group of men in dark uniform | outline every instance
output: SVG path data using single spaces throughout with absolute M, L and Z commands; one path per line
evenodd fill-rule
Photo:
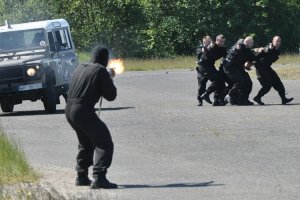
M 252 99 L 260 105 L 264 105 L 261 98 L 270 91 L 272 87 L 278 92 L 283 104 L 287 104 L 293 100 L 293 98 L 287 98 L 286 95 L 284 86 L 278 75 L 271 67 L 272 63 L 278 60 L 280 53 L 279 48 L 281 44 L 281 39 L 279 36 L 275 36 L 270 44 L 265 47 L 254 49 L 252 49 L 254 41 L 252 37 L 247 37 L 244 39 L 240 39 L 228 52 L 225 46 L 225 37 L 222 35 L 218 35 L 214 43 L 209 36 L 203 37 L 201 45 L 197 49 L 197 62 L 198 66 L 196 67 L 198 82 L 198 94 L 197 98 L 200 106 L 203 106 L 203 100 L 214 106 L 225 106 L 228 102 L 232 105 L 254 105 L 254 103 L 249 100 L 249 96 L 252 90 L 252 81 L 247 71 L 250 71 L 252 66 L 255 66 L 258 79 L 262 86 L 257 95 Z M 218 59 L 222 59 L 219 70 L 216 70 L 215 63 Z M 213 102 L 210 100 L 209 95 L 214 93 L 214 98 Z M 208 80 L 212 83 L 206 88 Z

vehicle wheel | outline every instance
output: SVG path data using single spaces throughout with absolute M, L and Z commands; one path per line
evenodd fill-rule
M 56 111 L 56 94 L 55 87 L 54 83 L 50 83 L 46 89 L 45 92 L 43 100 L 44 107 L 46 112 L 49 113 L 55 113 Z
M 1 102 L 1 108 L 3 112 L 13 112 L 14 106 L 15 105 L 8 102 Z

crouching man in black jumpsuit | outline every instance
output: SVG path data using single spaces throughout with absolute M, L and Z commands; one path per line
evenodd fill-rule
M 232 105 L 253 105 L 253 102 L 249 102 L 249 95 L 252 90 L 252 83 L 251 79 L 249 75 L 245 70 L 250 70 L 251 65 L 245 63 L 250 63 L 257 60 L 257 58 L 252 51 L 251 48 L 254 42 L 252 37 L 248 37 L 244 39 L 246 40 L 241 40 L 236 43 L 229 52 L 223 65 L 225 73 L 234 84 L 224 99 Z
M 280 78 L 276 72 L 271 68 L 272 63 L 276 62 L 279 58 L 280 53 L 279 48 L 281 44 L 281 39 L 279 36 L 275 36 L 270 44 L 268 45 L 261 51 L 258 54 L 259 59 L 257 63 L 255 64 L 257 77 L 259 81 L 262 86 L 258 93 L 253 99 L 256 102 L 261 105 L 265 105 L 264 104 L 261 100 L 262 97 L 269 92 L 272 87 L 276 90 L 277 90 L 282 101 L 282 104 L 286 104 L 292 101 L 294 99 L 292 98 L 286 98 L 285 92 L 285 88 Z
M 117 188 L 117 185 L 109 182 L 106 178 L 107 169 L 111 166 L 114 147 L 110 133 L 107 127 L 98 117 L 95 112 L 94 106 L 99 100 L 102 95 L 106 100 L 111 101 L 115 99 L 117 94 L 116 89 L 110 76 L 114 76 L 114 73 L 109 73 L 106 68 L 108 63 L 109 55 L 108 50 L 99 46 L 94 49 L 90 63 L 80 65 L 74 72 L 70 85 L 65 114 L 69 123 L 75 131 L 77 135 L 79 143 L 78 147 L 77 164 L 76 168 L 77 174 L 75 185 L 80 186 L 89 186 L 93 189 L 102 188 Z M 93 164 L 93 182 L 88 177 L 88 168 Z
M 207 89 L 205 93 L 201 95 L 200 100 L 204 100 L 208 102 L 208 103 L 212 103 L 209 98 L 209 95 L 214 92 L 214 100 L 213 105 L 216 106 L 222 106 L 226 105 L 222 97 L 224 92 L 225 87 L 225 83 L 224 78 L 220 72 L 215 68 L 215 61 L 221 58 L 222 58 L 226 57 L 227 53 L 227 51 L 225 47 L 224 48 L 225 42 L 225 38 L 223 35 L 219 35 L 216 37 L 216 41 L 215 43 L 211 43 L 204 51 L 201 56 L 200 60 L 198 62 L 198 66 L 197 70 L 198 74 L 198 77 L 207 77 L 211 82 L 210 86 Z

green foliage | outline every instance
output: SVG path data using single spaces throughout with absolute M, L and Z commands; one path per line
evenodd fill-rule
M 0 0 L 0 19 L 2 19 L 2 23 L 7 19 L 12 23 L 20 23 L 32 21 L 46 20 L 54 16 L 55 15 L 51 15 L 51 9 L 49 9 L 48 5 L 47 0 L 38 0 L 40 1 L 34 0 Z
M 168 57 L 176 55 L 193 55 L 198 42 L 203 35 L 208 34 L 215 36 L 221 33 L 227 37 L 227 46 L 229 47 L 240 38 L 249 35 L 253 35 L 257 46 L 265 46 L 275 34 L 282 36 L 283 42 L 282 50 L 286 52 L 294 52 L 298 51 L 300 36 L 300 0 L 229 0 L 225 1 L 221 0 L 141 0 L 108 0 L 104 1 L 90 0 L 0 0 L 0 20 L 9 19 L 13 22 L 20 22 L 42 20 L 52 18 L 65 18 L 69 21 L 74 39 L 78 49 L 89 51 L 97 44 L 103 44 L 110 48 L 116 56 L 129 57 Z
M 33 170 L 29 166 L 26 160 L 24 153 L 7 137 L 1 129 L 1 126 L 0 128 L 0 185 L 7 184 L 22 182 L 35 181 L 37 178 L 37 176 Z

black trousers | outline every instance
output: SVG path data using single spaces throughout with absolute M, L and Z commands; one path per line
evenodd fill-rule
M 231 66 L 231 69 L 224 69 L 225 73 L 233 84 L 232 88 L 230 89 L 228 93 L 229 95 L 235 102 L 240 103 L 247 101 L 248 101 L 250 93 L 251 93 L 253 84 L 251 79 L 248 73 L 243 69 L 238 68 L 234 69 L 235 66 Z
M 265 68 L 260 67 L 256 69 L 256 73 L 259 81 L 262 87 L 259 91 L 257 95 L 259 97 L 261 97 L 268 93 L 270 91 L 272 87 L 278 92 L 281 98 L 284 98 L 285 96 L 285 88 L 280 78 L 276 72 L 270 67 L 263 67 Z
M 208 80 L 209 79 L 205 76 L 202 76 L 198 73 L 200 72 L 197 72 L 198 86 L 198 95 L 197 93 L 198 99 L 202 96 L 200 95 L 203 95 L 206 91 L 206 87 Z
M 109 131 L 106 125 L 100 120 L 96 114 L 93 106 L 89 106 L 80 104 L 75 104 L 67 103 L 65 112 L 67 120 L 72 127 L 75 131 L 79 142 L 78 147 L 77 161 L 76 170 L 79 176 L 83 176 L 88 174 L 88 168 L 93 164 L 93 177 L 96 178 L 105 175 L 107 172 L 107 170 L 110 166 L 112 161 L 114 145 Z
M 224 67 L 222 64 L 219 68 L 219 71 L 221 75 L 223 78 L 223 79 L 227 85 L 224 91 L 223 96 L 223 100 L 224 98 L 228 93 L 230 91 L 234 84 L 233 80 L 232 82 L 231 80 L 226 74 L 224 71 Z
M 214 94 L 214 98 L 215 100 L 220 99 L 222 99 L 223 93 L 225 88 L 225 84 L 224 79 L 220 72 L 213 66 L 204 66 L 200 65 L 195 69 L 197 69 L 198 83 L 198 98 L 200 94 L 200 96 L 205 92 L 210 93 L 208 94 L 215 92 Z M 211 83 L 207 89 L 205 91 L 206 84 L 208 80 L 212 82 Z

